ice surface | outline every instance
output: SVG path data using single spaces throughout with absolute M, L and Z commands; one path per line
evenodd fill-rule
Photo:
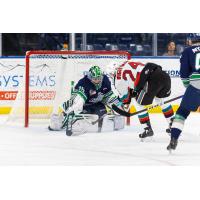
M 144 166 L 148 165 L 159 166 L 159 165 L 170 166 L 178 165 L 182 166 L 188 165 L 192 166 L 196 165 L 200 165 L 200 113 L 192 113 L 186 122 L 182 136 L 180 138 L 177 150 L 170 155 L 166 149 L 170 139 L 165 130 L 167 126 L 167 123 L 162 114 L 151 114 L 150 116 L 155 134 L 153 140 L 148 140 L 141 142 L 137 135 L 143 130 L 139 123 L 137 117 L 132 117 L 131 126 L 126 128 L 122 131 L 99 133 L 88 133 L 77 136 L 67 137 L 64 132 L 49 132 L 47 129 L 47 124 L 34 125 L 27 128 L 16 126 L 10 126 L 3 124 L 0 127 L 0 165 L 82 165 L 86 166 L 103 165 L 139 165 Z

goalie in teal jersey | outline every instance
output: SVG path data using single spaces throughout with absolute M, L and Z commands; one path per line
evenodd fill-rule
M 51 122 L 49 128 L 51 130 L 59 130 L 66 129 L 66 134 L 70 137 L 73 133 L 73 126 L 77 120 L 88 120 L 84 118 L 85 114 L 89 114 L 98 116 L 98 130 L 100 133 L 102 126 L 103 121 L 103 117 L 107 114 L 106 106 L 110 107 L 114 104 L 120 107 L 121 103 L 118 98 L 113 92 L 111 88 L 111 84 L 108 78 L 102 71 L 99 66 L 92 66 L 89 70 L 88 74 L 78 81 L 78 83 L 76 84 L 71 97 L 68 101 L 64 102 L 61 107 L 63 111 L 61 115 L 52 115 Z M 81 113 L 82 115 L 78 115 Z

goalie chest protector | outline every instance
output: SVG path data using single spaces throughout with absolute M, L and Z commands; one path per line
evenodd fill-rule
M 87 76 L 86 76 L 80 80 L 79 81 L 75 87 L 75 91 L 79 91 L 77 92 L 82 93 L 83 97 L 85 97 L 86 103 L 86 104 L 90 104 L 95 103 L 102 101 L 103 98 L 105 94 L 111 91 L 111 85 L 110 81 L 106 75 L 104 75 L 102 81 L 102 82 L 98 89 L 88 78 Z

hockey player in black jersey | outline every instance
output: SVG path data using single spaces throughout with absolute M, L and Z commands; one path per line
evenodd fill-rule
M 121 65 L 116 67 L 115 63 L 110 66 L 108 72 L 110 75 L 114 74 L 114 85 L 119 94 L 121 100 L 126 104 L 130 104 L 131 98 L 135 98 L 137 100 L 134 104 L 136 110 L 140 110 L 144 109 L 148 105 L 152 103 L 154 99 L 160 104 L 162 103 L 164 98 L 169 97 L 171 93 L 171 81 L 170 77 L 167 73 L 162 70 L 162 67 L 154 63 L 150 63 L 144 64 L 140 62 L 136 62 L 133 60 L 128 60 Z M 153 136 L 154 133 L 150 122 L 150 118 L 147 111 L 138 115 L 139 120 L 144 128 L 144 132 L 138 135 L 141 139 L 148 137 Z M 162 111 L 169 125 L 170 124 L 174 113 L 171 105 L 162 105 Z M 170 132 L 170 130 L 168 129 L 165 131 Z M 113 69 L 115 69 L 115 73 L 113 73 Z
M 169 145 L 167 146 L 167 150 L 171 151 L 176 149 L 178 143 L 178 139 L 183 129 L 185 121 L 189 115 L 191 111 L 196 111 L 197 109 L 200 105 L 200 33 L 192 33 L 194 34 L 189 34 L 189 37 L 192 43 L 192 45 L 186 48 L 182 53 L 180 60 L 180 76 L 186 89 L 186 90 L 182 99 L 180 106 L 177 111 L 171 127 L 171 139 Z
M 52 117 L 51 122 L 49 129 L 54 130 L 54 129 L 58 130 L 59 128 L 63 129 L 66 128 L 66 135 L 71 136 L 73 132 L 72 129 L 73 124 L 77 121 L 77 117 L 79 113 L 86 114 L 93 114 L 98 115 L 99 119 L 98 124 L 99 132 L 102 126 L 103 116 L 107 113 L 106 106 L 107 104 L 110 108 L 112 104 L 116 104 L 118 106 L 121 104 L 117 97 L 114 94 L 111 89 L 111 84 L 107 76 L 103 74 L 103 73 L 99 66 L 92 66 L 89 70 L 88 74 L 78 81 L 73 91 L 70 99 L 62 104 L 63 116 L 59 124 L 55 129 L 55 119 Z

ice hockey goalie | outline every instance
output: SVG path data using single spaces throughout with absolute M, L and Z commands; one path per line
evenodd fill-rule
M 108 115 L 108 109 L 114 104 L 119 107 L 123 105 L 118 98 L 113 92 L 111 88 L 111 83 L 107 76 L 104 74 L 99 66 L 92 66 L 89 70 L 87 75 L 80 79 L 72 92 L 71 97 L 68 101 L 64 102 L 61 107 L 63 113 L 59 114 L 52 114 L 50 121 L 49 130 L 66 130 L 66 135 L 70 136 L 76 133 L 92 132 L 111 131 L 116 130 L 123 129 L 125 124 L 125 120 L 123 116 L 112 114 Z

